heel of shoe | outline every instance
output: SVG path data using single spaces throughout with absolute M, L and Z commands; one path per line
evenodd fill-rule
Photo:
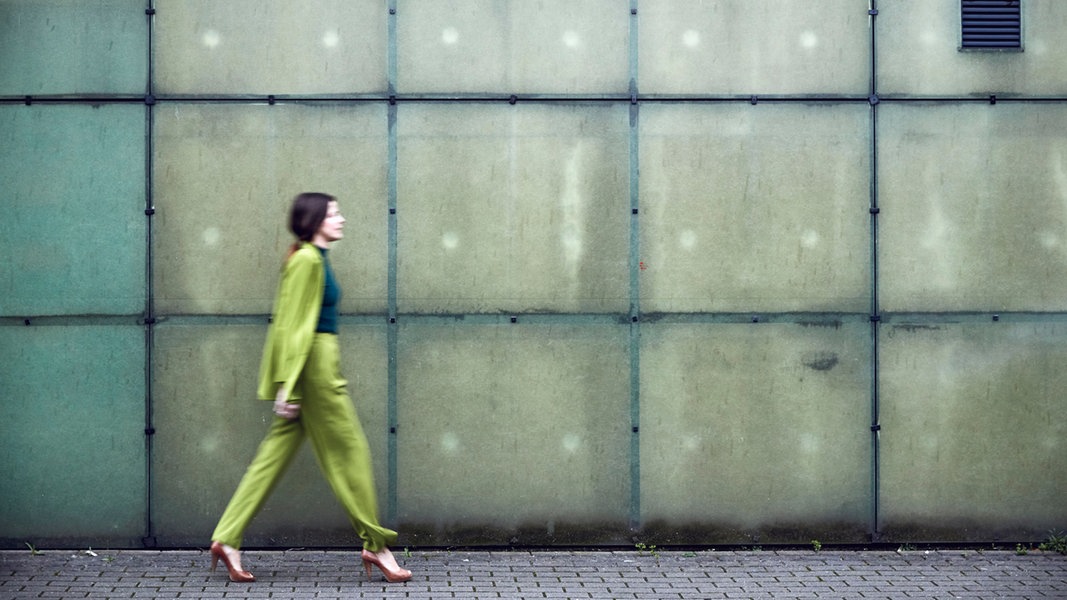
M 366 575 L 367 581 L 371 581 L 372 573 L 372 565 L 370 561 L 363 559 L 363 565 Z
M 387 582 L 394 583 L 399 583 L 408 581 L 413 577 L 411 572 L 396 565 L 395 570 L 384 565 L 378 555 L 364 549 L 361 553 L 361 557 L 368 575 L 370 579 L 371 565 L 377 566 L 380 571 Z
M 213 573 L 220 558 L 226 567 L 229 577 L 232 582 L 245 583 L 254 582 L 255 578 L 250 572 L 243 570 L 239 570 L 235 568 L 222 545 L 217 541 L 212 543 L 210 550 L 212 557 L 212 562 L 211 569 Z

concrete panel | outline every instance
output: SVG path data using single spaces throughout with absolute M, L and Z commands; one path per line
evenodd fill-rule
M 641 513 L 646 534 L 660 543 L 746 543 L 763 542 L 808 543 L 811 539 L 855 542 L 864 540 L 871 512 L 870 371 L 870 325 L 857 319 L 853 322 L 817 322 L 798 324 L 643 324 L 641 336 Z
M 893 320 L 885 326 L 880 345 L 881 464 L 882 532 L 895 540 L 995 540 L 1044 539 L 1050 530 L 1059 530 L 1067 519 L 1067 477 L 1067 421 L 1063 419 L 1067 406 L 1063 391 L 1067 385 L 1067 324 L 1057 321 L 928 323 Z
M 930 2 L 926 0 L 896 0 L 879 4 L 877 20 L 877 89 L 881 95 L 964 96 L 1060 95 L 1067 93 L 1067 49 L 1062 42 L 1063 31 L 1067 28 L 1067 4 L 1059 2 L 1021 2 L 1023 51 L 958 51 L 961 41 L 960 2 Z
M 1003 104 L 908 104 L 883 105 L 878 112 L 879 148 L 879 268 L 881 307 L 890 311 L 1053 311 L 1067 308 L 1067 138 L 1062 133 L 1067 114 L 1066 106 Z
M 869 108 L 861 105 L 716 105 L 652 104 L 641 107 L 640 134 L 641 263 L 640 280 L 641 310 L 647 312 L 786 311 L 864 311 L 869 304 Z
M 159 111 L 155 118 L 155 201 L 157 209 L 154 232 L 156 307 L 160 313 L 269 314 L 282 262 L 294 237 L 288 230 L 288 211 L 295 194 L 306 191 L 320 191 L 335 195 L 346 218 L 345 239 L 332 246 L 330 258 L 343 290 L 342 312 L 384 313 L 387 302 L 387 118 L 382 105 L 349 105 L 345 106 L 176 104 Z
M 517 2 L 506 0 L 399 0 L 397 15 L 398 91 L 402 93 L 485 93 L 588 94 L 625 93 L 629 90 L 629 5 L 617 0 L 542 0 L 538 2 Z
M 401 325 L 398 361 L 399 432 L 399 516 L 414 543 L 586 543 L 613 537 L 626 528 L 629 506 L 629 449 L 630 437 L 627 327 L 615 325 L 552 325 L 530 324 L 479 325 L 443 320 L 438 324 Z
M 0 106 L 0 129 L 5 143 L 0 143 L 0 179 L 3 183 L 4 216 L 0 238 L 0 316 L 84 315 L 89 314 L 141 314 L 145 306 L 144 107 L 114 105 Z
M 259 361 L 267 325 L 180 325 L 164 323 L 156 329 L 154 422 L 157 430 L 153 455 L 153 517 L 159 545 L 206 545 L 217 521 L 268 428 L 272 417 L 271 402 L 254 399 Z M 319 469 L 308 441 L 275 491 L 246 533 L 245 546 L 359 545 L 359 540 Z M 384 327 L 356 326 L 342 320 L 340 326 L 342 373 L 349 381 L 349 391 L 371 447 L 380 509 L 387 495 L 386 359 Z
M 379 0 L 309 0 L 298 2 L 283 0 L 228 0 L 222 3 L 211 0 L 156 0 L 154 23 L 154 74 L 157 92 L 167 94 L 340 94 L 383 92 L 387 89 L 386 71 L 387 31 L 386 3 Z
M 639 88 L 642 94 L 867 94 L 870 75 L 870 47 L 867 5 L 850 0 L 820 0 L 817 9 L 804 2 L 783 2 L 779 0 L 641 0 L 639 8 Z
M 25 548 L 24 542 L 40 547 L 138 547 L 145 527 L 145 486 L 144 331 L 142 327 L 105 325 L 0 327 L 0 394 L 4 399 L 6 414 L 0 425 L 0 546 Z
M 3 0 L 0 4 L 0 56 L 4 57 L 0 71 L 0 95 L 95 94 L 144 94 L 146 89 L 148 27 L 144 12 L 145 0 L 99 0 L 89 3 L 72 0 Z
M 398 309 L 410 313 L 546 312 L 627 312 L 629 276 L 628 118 L 626 105 L 452 105 L 402 105 L 398 117 Z

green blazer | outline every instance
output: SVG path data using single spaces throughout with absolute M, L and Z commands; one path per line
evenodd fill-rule
M 325 271 L 320 250 L 305 241 L 288 259 L 283 266 L 273 309 L 273 313 L 261 361 L 257 394 L 261 400 L 274 400 L 280 385 L 284 385 L 289 392 L 289 400 L 300 400 L 300 393 L 296 385 L 310 351 L 321 309 L 324 291 Z

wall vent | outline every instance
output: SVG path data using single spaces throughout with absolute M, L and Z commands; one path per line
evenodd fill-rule
M 961 0 L 961 22 L 962 26 L 961 49 L 1021 49 L 1021 0 Z

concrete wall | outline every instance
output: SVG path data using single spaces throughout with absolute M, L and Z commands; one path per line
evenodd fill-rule
M 313 190 L 337 194 L 349 225 L 331 255 L 343 288 L 341 339 L 344 369 L 374 454 L 382 519 L 402 531 L 401 545 L 518 544 L 735 544 L 1032 540 L 1067 526 L 1064 370 L 1067 354 L 1067 124 L 1067 2 L 1023 2 L 1023 51 L 960 51 L 960 2 L 916 0 L 433 0 L 100 0 L 0 0 L 0 395 L 9 409 L 0 421 L 0 546 L 203 546 L 266 428 L 270 405 L 253 401 L 258 360 L 284 247 L 286 210 L 293 194 Z M 352 545 L 357 543 L 307 449 L 247 533 L 248 546 Z

